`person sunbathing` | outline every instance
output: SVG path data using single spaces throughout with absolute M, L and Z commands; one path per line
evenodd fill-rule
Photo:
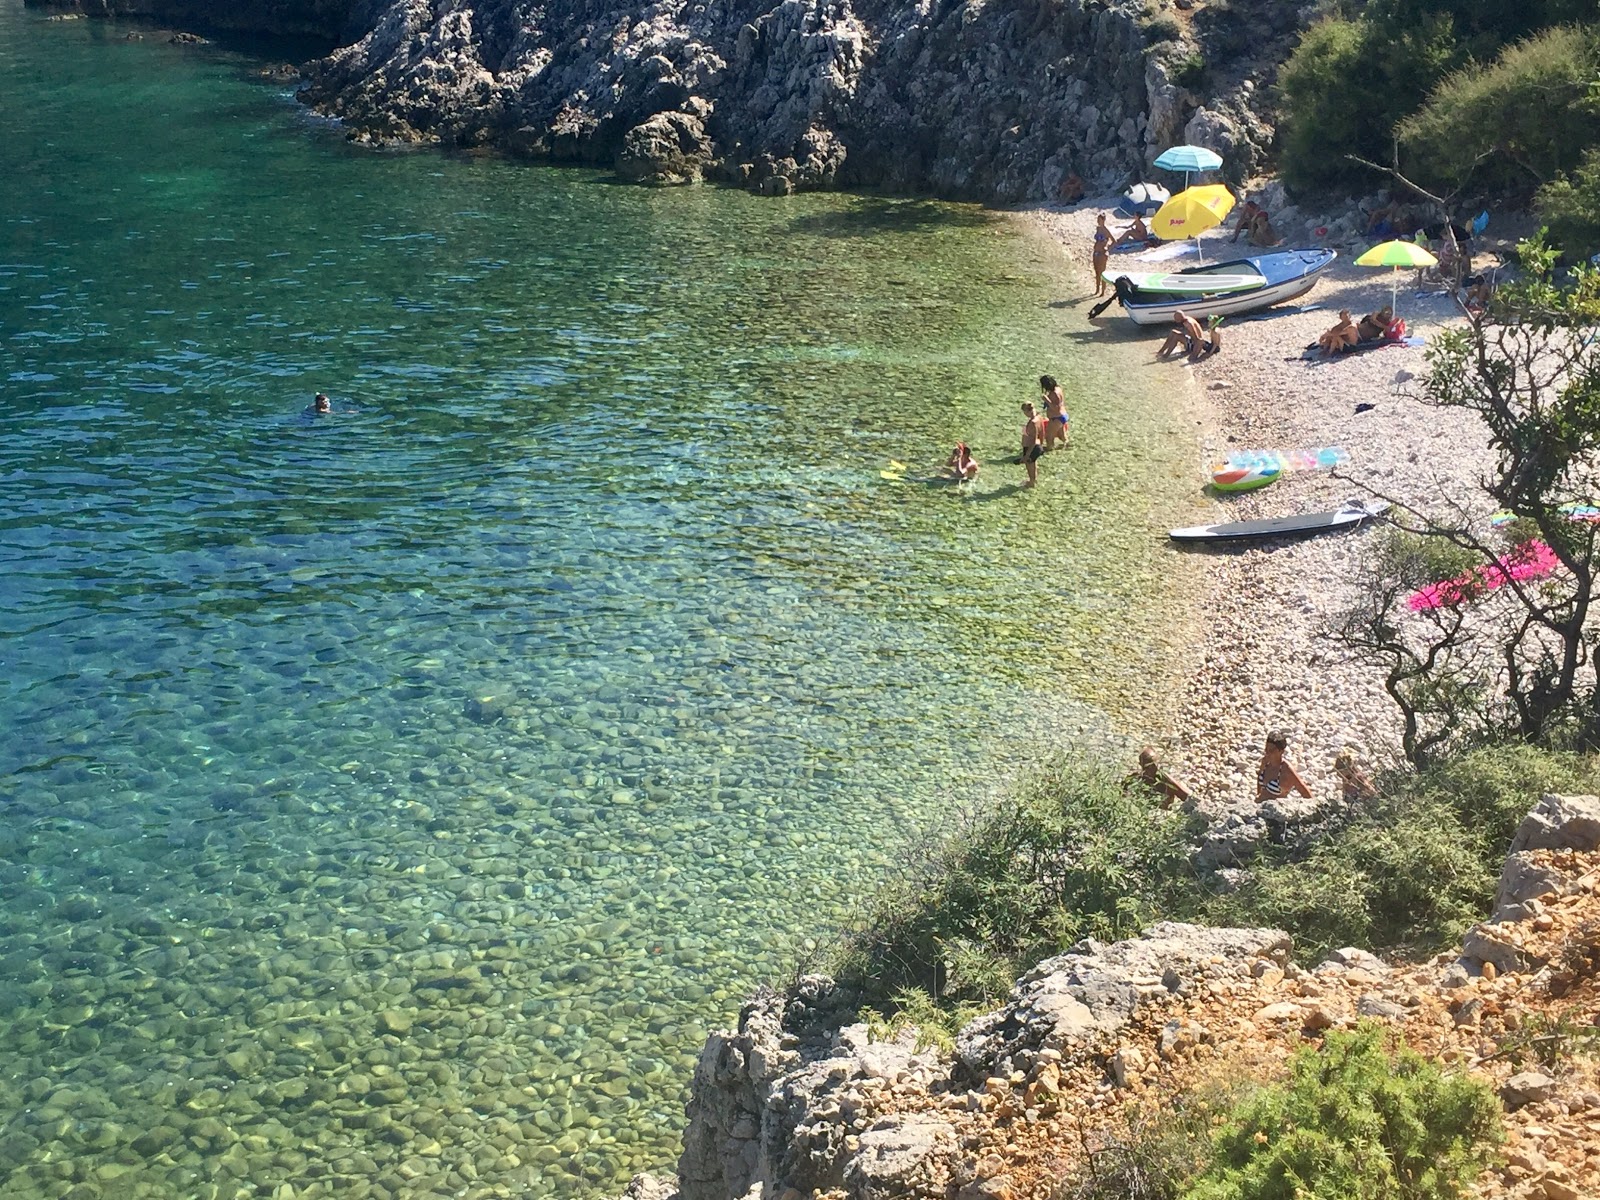
M 1338 323 L 1319 336 L 1317 342 L 1324 353 L 1331 356 L 1348 350 L 1355 346 L 1360 339 L 1357 327 L 1349 310 L 1340 310 Z
M 1370 342 L 1385 337 L 1394 321 L 1394 313 L 1392 307 L 1384 306 L 1375 312 L 1364 316 L 1357 327 L 1357 336 L 1359 342 Z
M 1113 246 L 1148 242 L 1150 238 L 1150 233 L 1141 216 L 1135 216 L 1131 225 L 1114 241 Z

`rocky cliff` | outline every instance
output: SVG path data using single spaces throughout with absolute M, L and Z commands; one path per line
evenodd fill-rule
M 1387 1022 L 1417 1050 L 1470 1069 L 1494 1084 L 1505 1103 L 1510 1140 L 1504 1168 L 1481 1180 L 1477 1195 L 1525 1200 L 1574 1200 L 1600 1191 L 1600 1059 L 1572 1059 L 1550 1074 L 1522 1069 L 1530 1029 L 1600 1024 L 1600 798 L 1547 796 L 1523 822 L 1502 876 L 1493 915 L 1467 935 L 1462 952 L 1419 964 L 1387 963 L 1361 949 L 1344 949 L 1309 971 L 1291 961 L 1289 937 L 1279 931 L 1159 924 L 1137 939 L 1107 945 L 1088 940 L 1037 966 L 1019 981 L 1004 1006 L 963 1028 L 950 1055 L 918 1048 L 911 1033 L 881 1041 L 853 1019 L 854 1001 L 823 977 L 807 977 L 786 995 L 764 991 L 743 1008 L 737 1029 L 711 1035 L 698 1061 L 678 1179 L 636 1178 L 629 1200 L 1006 1200 L 1064 1195 L 1063 1180 L 1127 1143 L 1129 1112 L 1167 1112 L 1195 1087 L 1275 1075 L 1298 1045 L 1361 1019 Z
M 1234 179 L 1262 168 L 1272 134 L 1261 97 L 1306 14 L 1277 0 L 679 0 L 630 5 L 611 0 L 239 0 L 26 0 L 30 5 L 92 16 L 132 15 L 188 27 L 323 38 L 343 45 L 305 68 L 304 101 L 345 121 L 354 140 L 499 147 L 528 157 L 612 166 L 626 179 L 663 185 L 717 178 L 771 194 L 859 185 L 993 202 L 1055 199 L 1078 188 L 1110 189 L 1143 174 L 1156 152 L 1181 140 L 1198 141 L 1224 153 Z
M 993 201 L 1056 198 L 1073 173 L 1094 186 L 1116 186 L 1191 127 L 1249 158 L 1265 132 L 1246 118 L 1201 108 L 1199 98 L 1173 80 L 1211 77 L 1203 56 L 1208 23 L 1187 16 L 1154 23 L 1145 0 L 738 0 L 673 0 L 632 8 L 606 0 L 393 0 L 362 38 L 309 67 L 304 99 L 347 122 L 357 137 L 503 146 L 531 156 L 614 166 L 627 178 L 660 184 L 719 178 L 770 193 L 861 185 Z M 1298 18 L 1274 18 L 1280 31 L 1292 31 Z

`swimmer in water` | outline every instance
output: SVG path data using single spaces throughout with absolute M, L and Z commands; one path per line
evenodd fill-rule
M 328 415 L 332 413 L 330 398 L 326 394 L 317 393 L 314 398 L 313 403 L 309 411 L 317 415 Z

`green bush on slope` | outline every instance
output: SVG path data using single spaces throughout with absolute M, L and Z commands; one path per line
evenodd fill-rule
M 1548 226 L 1550 243 L 1566 248 L 1569 261 L 1582 262 L 1600 249 L 1600 148 L 1589 149 L 1575 169 L 1541 188 L 1535 198 L 1535 209 Z
M 1517 745 L 1482 748 L 1420 774 L 1395 778 L 1384 798 L 1363 807 L 1327 833 L 1304 858 L 1271 847 L 1237 890 L 1216 895 L 1216 882 L 1196 874 L 1187 861 L 1192 831 L 1182 816 L 1157 806 L 1147 792 L 1124 790 L 1116 773 L 1083 765 L 1062 765 L 1043 772 L 1008 800 L 973 818 L 879 896 L 828 969 L 873 1004 L 926 1013 L 929 998 L 951 1013 L 965 1005 L 995 1003 L 1024 969 L 1085 937 L 1122 938 L 1161 918 L 1283 928 L 1295 937 L 1297 957 L 1309 962 L 1342 945 L 1429 953 L 1456 942 L 1467 925 L 1485 915 L 1513 830 L 1542 792 L 1594 789 L 1593 763 L 1580 757 Z
M 831 968 L 842 980 L 862 986 L 869 999 L 880 1002 L 906 989 L 919 989 L 948 1004 L 997 1001 L 1025 968 L 1085 936 L 1124 937 L 1163 915 L 1191 910 L 1198 895 L 1186 856 L 1182 817 L 1157 808 L 1147 792 L 1124 790 L 1117 775 L 1085 764 L 1061 764 L 1042 771 L 1006 800 L 977 815 L 880 895 Z
M 1600 66 L 1600 38 L 1593 27 L 1564 26 L 1546 30 L 1505 50 L 1489 68 L 1468 67 L 1451 74 L 1434 91 L 1422 109 L 1399 124 L 1408 170 L 1443 187 L 1458 188 L 1469 182 L 1504 193 L 1530 196 L 1535 188 L 1578 166 L 1586 150 L 1600 143 L 1600 99 L 1591 89 Z
M 1397 1200 L 1456 1200 L 1490 1160 L 1502 1136 L 1499 1103 L 1486 1084 L 1448 1073 L 1405 1047 L 1385 1048 L 1386 1030 L 1366 1024 L 1352 1033 L 1330 1032 L 1322 1048 L 1308 1047 L 1295 1054 L 1288 1083 L 1263 1089 L 1240 1104 L 1213 1138 L 1211 1163 L 1184 1193 L 1186 1200 L 1292 1200 L 1381 1197 Z

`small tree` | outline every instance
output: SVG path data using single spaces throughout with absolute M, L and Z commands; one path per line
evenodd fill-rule
M 1460 618 L 1480 590 L 1469 585 L 1446 597 L 1441 615 L 1405 626 L 1394 620 L 1399 595 L 1424 574 L 1420 550 L 1379 549 L 1363 600 L 1335 632 L 1342 641 L 1389 668 L 1390 692 L 1407 717 L 1409 755 L 1420 762 L 1462 725 L 1450 715 L 1479 688 L 1495 688 L 1503 699 L 1511 735 L 1542 743 L 1568 732 L 1585 748 L 1600 746 L 1600 668 L 1590 616 L 1595 596 L 1597 523 L 1587 509 L 1600 501 L 1600 351 L 1600 273 L 1580 269 L 1572 287 L 1559 286 L 1554 276 L 1555 253 L 1539 237 L 1519 247 L 1526 278 L 1502 288 L 1487 312 L 1471 315 L 1467 327 L 1442 333 L 1430 348 L 1422 398 L 1436 406 L 1469 409 L 1483 419 L 1496 461 L 1480 483 L 1484 493 L 1517 519 L 1512 541 L 1525 548 L 1547 545 L 1560 569 L 1544 578 L 1526 578 L 1508 567 L 1505 544 L 1475 529 L 1464 506 L 1444 517 L 1399 503 L 1405 524 L 1419 537 L 1447 542 L 1475 563 L 1476 579 L 1498 586 L 1493 611 Z M 1473 640 L 1493 648 L 1494 670 L 1467 649 Z M 1469 683 L 1469 664 L 1480 673 Z
M 1381 537 L 1367 561 L 1355 603 L 1344 612 L 1333 634 L 1341 643 L 1385 668 L 1385 689 L 1403 715 L 1402 745 L 1406 758 L 1420 769 L 1428 766 L 1480 721 L 1473 720 L 1485 707 L 1486 680 L 1493 668 L 1468 630 L 1466 604 L 1476 597 L 1476 587 L 1457 588 L 1446 602 L 1411 613 L 1410 596 L 1457 578 L 1469 578 L 1477 557 L 1443 537 L 1429 537 L 1398 526 Z
M 1282 1086 L 1264 1089 L 1238 1106 L 1212 1140 L 1213 1161 L 1184 1194 L 1191 1200 L 1294 1200 L 1298 1197 L 1391 1197 L 1395 1200 L 1450 1200 L 1465 1193 L 1475 1176 L 1489 1163 L 1502 1136 L 1499 1103 L 1486 1084 L 1442 1072 L 1437 1065 L 1400 1045 L 1386 1049 L 1386 1031 L 1369 1023 L 1352 1033 L 1329 1032 L 1324 1047 L 1303 1049 L 1292 1059 L 1290 1080 Z

